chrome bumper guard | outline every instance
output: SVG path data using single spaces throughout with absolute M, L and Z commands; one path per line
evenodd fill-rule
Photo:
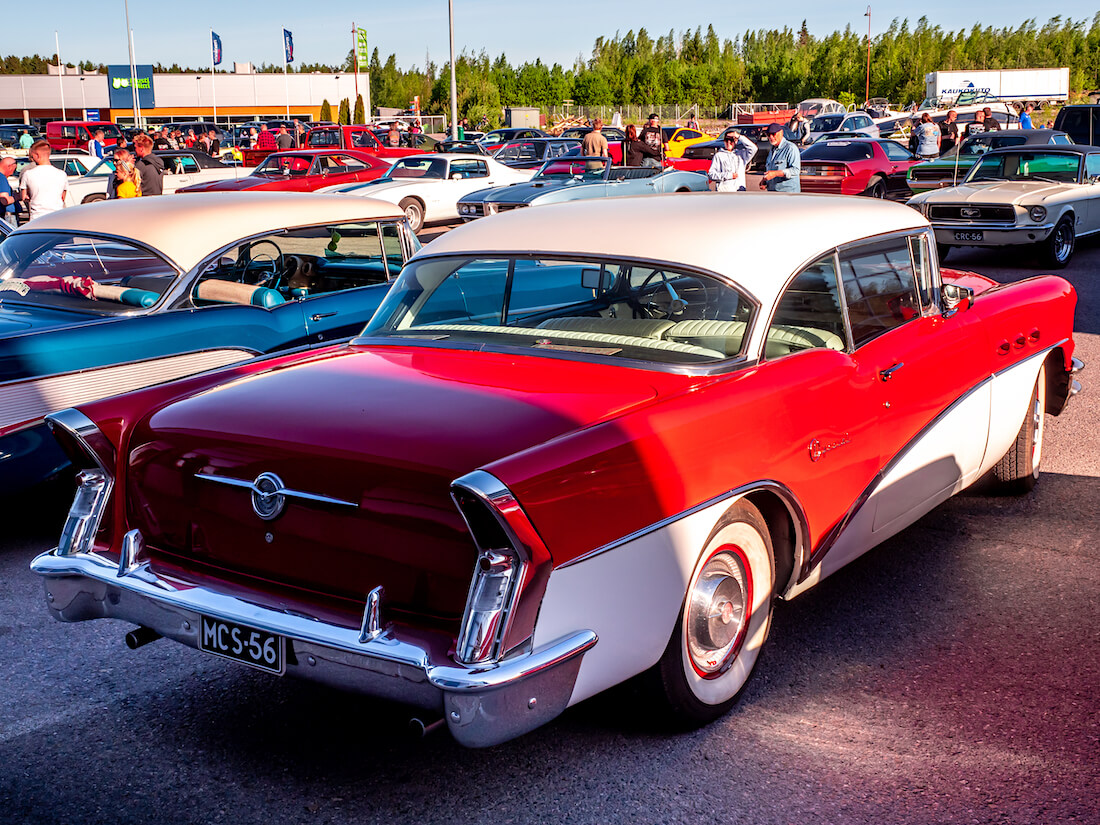
M 584 653 L 598 641 L 595 633 L 584 629 L 540 648 L 491 663 L 467 667 L 454 663 L 440 639 L 406 628 L 387 627 L 374 637 L 364 637 L 360 630 L 336 626 L 303 615 L 271 609 L 205 588 L 158 577 L 146 563 L 123 566 L 90 552 L 59 556 L 55 550 L 36 556 L 30 569 L 43 577 L 48 611 L 60 622 L 76 622 L 99 618 L 117 618 L 146 627 L 165 637 L 198 649 L 200 615 L 244 625 L 284 636 L 287 641 L 286 674 L 300 677 L 427 709 L 442 711 L 454 738 L 468 747 L 486 747 L 514 738 L 550 721 L 567 708 Z

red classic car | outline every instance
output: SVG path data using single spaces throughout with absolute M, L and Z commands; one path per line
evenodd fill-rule
M 249 190 L 254 191 L 314 191 L 323 187 L 375 180 L 384 175 L 392 163 L 366 153 L 350 150 L 289 150 L 270 154 L 249 176 L 235 179 L 226 179 L 193 185 L 175 190 L 184 193 Z
M 1028 490 L 1039 474 L 1046 414 L 1058 415 L 1074 393 L 1073 288 L 1057 276 L 1042 276 L 1003 286 L 978 275 L 938 270 L 932 227 L 912 208 L 865 199 L 797 196 L 727 197 L 699 193 L 585 201 L 514 211 L 454 229 L 412 257 L 361 336 L 348 345 L 257 360 L 52 415 L 53 430 L 83 470 L 59 546 L 34 560 L 52 616 L 64 622 L 110 617 L 133 622 L 132 647 L 163 637 L 276 674 L 294 675 L 398 700 L 437 715 L 466 746 L 492 745 L 542 725 L 576 702 L 649 670 L 657 709 L 696 725 L 717 718 L 737 701 L 768 635 L 773 601 L 800 593 L 984 476 L 1012 490 Z
M 306 134 L 306 145 L 311 148 L 334 148 L 355 149 L 385 158 L 393 158 L 424 153 L 431 150 L 435 139 L 425 138 L 431 144 L 414 147 L 403 146 L 399 147 L 387 146 L 378 138 L 370 126 L 363 125 L 345 125 L 341 126 L 321 126 L 310 129 Z
M 906 175 L 910 167 L 920 162 L 919 158 L 895 141 L 876 138 L 852 138 L 820 141 L 802 150 L 800 182 L 802 192 L 854 195 L 864 195 L 879 198 L 910 196 Z

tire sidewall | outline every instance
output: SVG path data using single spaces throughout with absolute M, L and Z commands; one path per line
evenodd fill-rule
M 398 206 L 406 213 L 406 217 L 409 221 L 410 227 L 414 233 L 418 232 L 423 228 L 424 222 L 424 209 L 419 202 L 413 199 L 407 199 Z M 410 207 L 414 208 L 419 217 L 415 223 L 408 213 Z
M 724 706 L 732 704 L 751 676 L 770 628 L 772 599 L 774 591 L 774 559 L 766 524 L 756 509 L 745 502 L 731 508 L 715 528 L 693 570 L 676 630 L 676 647 L 680 678 L 692 701 L 704 714 L 708 707 L 724 712 Z M 709 678 L 700 675 L 692 665 L 687 648 L 687 609 L 692 591 L 708 561 L 725 548 L 734 548 L 743 561 L 751 592 L 751 615 L 738 651 L 726 669 L 717 676 Z

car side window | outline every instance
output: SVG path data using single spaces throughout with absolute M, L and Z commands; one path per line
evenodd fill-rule
M 858 347 L 920 315 L 920 305 L 914 269 L 907 239 L 901 238 L 846 250 L 841 253 L 841 279 L 851 327 L 854 345 Z
M 821 348 L 845 350 L 847 338 L 837 280 L 835 259 L 832 254 L 813 263 L 794 278 L 780 298 L 765 340 L 765 358 L 775 358 L 806 349 Z
M 910 152 L 903 147 L 891 141 L 884 141 L 879 144 L 883 149 L 890 160 L 897 161 L 911 160 L 915 158 Z
M 1100 182 L 1100 153 L 1092 153 L 1086 156 L 1086 175 L 1088 180 L 1094 182 Z
M 1051 143 L 1057 145 L 1068 145 L 1073 143 L 1072 139 L 1067 135 L 1054 135 L 1051 140 Z
M 482 161 L 474 160 L 455 160 L 451 162 L 450 170 L 450 174 L 453 178 L 456 174 L 463 179 L 485 177 L 488 175 L 487 167 Z

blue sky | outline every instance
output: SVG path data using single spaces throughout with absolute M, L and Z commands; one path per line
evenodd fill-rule
M 400 67 L 423 66 L 427 55 L 439 66 L 448 59 L 447 3 L 443 0 L 364 2 L 331 0 L 321 3 L 280 0 L 259 4 L 238 2 L 198 5 L 185 3 L 159 9 L 156 2 L 129 4 L 138 61 L 197 66 L 209 65 L 209 28 L 223 37 L 225 68 L 235 61 L 282 63 L 281 30 L 284 26 L 294 33 L 296 62 L 340 62 L 351 47 L 351 21 L 367 28 L 372 50 L 376 45 L 384 58 L 395 52 Z M 791 0 L 774 7 L 769 4 L 675 3 L 668 0 L 635 0 L 631 3 L 596 3 L 577 0 L 556 0 L 551 3 L 517 3 L 512 0 L 455 0 L 455 50 L 507 55 L 513 66 L 536 58 L 570 67 L 579 55 L 589 58 L 595 38 L 645 27 L 652 36 L 713 24 L 720 39 L 734 38 L 749 29 L 798 28 L 804 18 L 812 34 L 821 36 L 850 24 L 857 31 L 865 31 L 867 2 L 823 3 L 813 0 Z M 123 0 L 89 4 L 72 0 L 51 0 L 50 23 L 33 14 L 0 34 L 0 54 L 54 54 L 54 28 L 59 32 L 62 58 L 70 62 L 84 59 L 111 64 L 127 62 Z M 909 17 L 912 26 L 921 14 L 944 29 L 968 28 L 974 24 L 1015 27 L 1034 16 L 1040 26 L 1055 13 L 1076 20 L 1091 20 L 1097 9 L 1096 0 L 1065 0 L 1041 14 L 1032 0 L 966 3 L 926 0 L 920 3 L 871 3 L 872 36 L 885 30 L 893 18 Z M 553 16 L 541 17 L 531 9 L 554 9 Z

